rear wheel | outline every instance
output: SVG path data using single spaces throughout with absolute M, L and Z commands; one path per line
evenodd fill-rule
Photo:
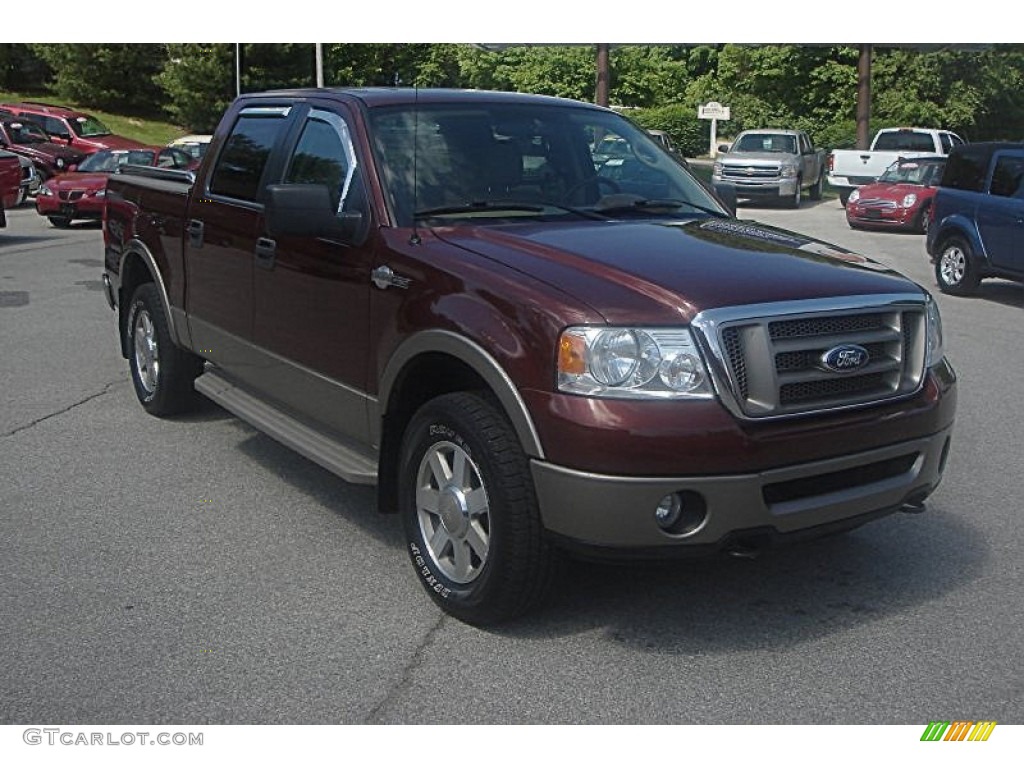
M 508 420 L 492 400 L 482 394 L 464 392 L 443 395 L 425 404 L 411 420 L 403 440 L 399 470 L 400 511 L 409 553 L 417 576 L 431 598 L 447 613 L 470 624 L 489 625 L 517 617 L 541 602 L 552 581 L 556 553 L 544 537 L 528 461 Z
M 845 208 L 846 207 L 852 190 L 840 190 L 838 194 L 841 205 Z
M 69 227 L 71 222 L 70 218 L 63 216 L 48 216 L 47 218 L 51 225 L 57 228 L 64 229 Z
M 192 384 L 202 370 L 203 360 L 175 345 L 171 338 L 168 323 L 158 291 L 153 283 L 144 283 L 136 289 L 130 302 L 125 330 L 131 376 L 138 399 L 147 412 L 156 416 L 168 416 L 188 410 L 194 405 L 196 396 Z
M 918 215 L 915 225 L 915 230 L 923 234 L 927 234 L 928 229 L 930 222 L 930 205 L 924 205 Z
M 955 295 L 969 295 L 975 292 L 980 281 L 978 270 L 973 258 L 970 246 L 962 239 L 957 236 L 946 241 L 935 264 L 935 274 L 938 285 L 943 292 Z

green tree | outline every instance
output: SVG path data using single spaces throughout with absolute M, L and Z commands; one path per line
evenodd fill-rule
M 201 133 L 212 132 L 235 94 L 234 46 L 230 44 L 212 43 L 186 43 L 167 45 L 167 59 L 162 72 L 156 76 L 156 82 L 167 94 L 166 109 L 175 120 L 189 130 Z
M 53 73 L 52 88 L 58 97 L 75 103 L 101 109 L 118 110 L 131 114 L 152 115 L 161 113 L 163 94 L 153 78 L 162 70 L 166 57 L 165 46 L 160 44 L 32 44 L 32 51 L 47 64 Z

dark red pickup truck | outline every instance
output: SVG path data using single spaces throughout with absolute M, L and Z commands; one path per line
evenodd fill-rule
M 576 102 L 521 94 L 393 89 L 287 91 L 243 96 L 228 111 L 197 174 L 140 169 L 110 177 L 104 223 L 105 281 L 138 397 L 149 413 L 166 416 L 191 405 L 193 388 L 352 483 L 377 484 L 380 511 L 400 513 L 414 570 L 435 602 L 457 618 L 482 625 L 514 617 L 536 604 L 551 586 L 556 558 L 563 549 L 599 556 L 660 557 L 728 551 L 745 554 L 767 544 L 846 529 L 900 509 L 919 511 L 942 477 L 955 415 L 955 375 L 944 358 L 939 313 L 926 290 L 855 253 L 771 227 L 733 218 L 714 195 L 637 126 L 612 111 Z M 629 148 L 609 166 L 594 149 L 611 137 Z

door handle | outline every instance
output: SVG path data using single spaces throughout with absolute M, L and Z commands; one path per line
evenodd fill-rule
M 197 249 L 202 247 L 204 235 L 204 223 L 199 220 L 193 219 L 189 221 L 186 229 L 189 236 L 189 243 L 191 247 Z
M 273 269 L 275 261 L 276 247 L 276 241 L 268 238 L 259 238 L 256 243 L 255 250 L 255 260 L 257 266 L 267 269 Z

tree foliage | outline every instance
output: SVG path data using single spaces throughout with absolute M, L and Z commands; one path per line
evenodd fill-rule
M 31 49 L 53 72 L 52 89 L 59 98 L 108 110 L 128 110 L 140 114 L 160 114 L 165 96 L 153 78 L 162 70 L 166 60 L 165 46 L 158 44 L 83 44 L 33 44 Z
M 733 134 L 745 128 L 781 126 L 805 129 L 824 147 L 852 144 L 855 134 L 858 49 L 849 46 L 749 45 L 614 45 L 610 54 L 610 100 L 613 105 L 638 108 L 637 119 L 661 121 L 660 127 L 684 145 L 703 126 L 695 121 L 697 106 L 712 100 L 731 106 L 732 119 L 718 126 L 722 134 Z M 235 46 L 231 44 L 0 44 L 0 87 L 17 91 L 37 91 L 47 83 L 56 97 L 94 108 L 118 109 L 130 114 L 165 112 L 191 130 L 210 130 L 235 92 Z M 1001 138 L 1018 139 L 1024 134 L 1024 45 L 998 45 L 964 50 L 876 47 L 873 58 L 872 127 L 903 125 L 950 128 L 974 140 Z M 323 44 L 326 85 L 332 86 L 384 86 L 457 87 L 532 92 L 592 101 L 596 92 L 596 45 L 533 45 L 490 48 L 451 44 L 333 44 Z M 243 92 L 315 84 L 314 47 L 311 43 L 240 45 Z

